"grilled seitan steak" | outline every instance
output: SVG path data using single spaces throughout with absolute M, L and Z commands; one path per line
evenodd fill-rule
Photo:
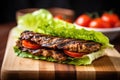
M 86 54 L 97 51 L 101 48 L 101 44 L 98 44 L 100 43 L 84 40 L 80 40 L 67 38 L 55 37 L 48 35 L 41 34 L 39 33 L 35 33 L 31 31 L 23 31 L 25 32 L 21 33 L 21 35 L 18 41 L 17 40 L 17 45 L 15 46 L 17 46 L 23 51 L 27 51 L 34 55 L 50 56 L 54 58 L 54 59 L 61 60 L 66 60 L 66 56 L 68 55 L 65 55 L 63 50 L 71 51 L 72 52 L 76 52 L 80 54 L 80 53 L 84 53 Z M 40 46 L 40 48 L 34 49 L 26 48 L 26 47 L 22 45 L 22 41 L 25 40 L 26 40 L 34 44 L 36 44 Z

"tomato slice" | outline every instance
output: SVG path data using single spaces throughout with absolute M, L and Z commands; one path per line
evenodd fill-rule
M 22 40 L 22 46 L 23 46 L 27 48 L 33 49 L 37 49 L 41 47 L 37 44 L 31 42 L 27 40 Z
M 69 56 L 72 57 L 78 58 L 83 56 L 84 54 L 85 56 L 85 53 L 81 53 L 73 52 L 65 50 L 64 49 L 64 53 Z

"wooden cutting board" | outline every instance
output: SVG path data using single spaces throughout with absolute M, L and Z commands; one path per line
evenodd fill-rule
M 1 73 L 2 80 L 106 80 L 120 80 L 120 54 L 114 49 L 106 49 L 106 56 L 100 58 L 94 61 L 91 65 L 87 66 L 77 66 L 62 64 L 55 63 L 44 61 L 38 60 L 34 60 L 26 58 L 22 58 L 15 55 L 13 49 L 13 45 L 15 45 L 15 40 L 12 33 L 10 32 L 7 45 L 5 54 L 2 66 Z

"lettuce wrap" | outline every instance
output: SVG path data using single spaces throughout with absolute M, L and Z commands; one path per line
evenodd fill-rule
M 103 56 L 105 52 L 104 51 L 105 49 L 109 47 L 113 47 L 114 46 L 109 43 L 109 40 L 103 33 L 94 31 L 94 30 L 89 31 L 84 29 L 76 29 L 75 25 L 74 25 L 71 23 L 66 22 L 61 20 L 58 20 L 54 19 L 52 15 L 48 10 L 44 9 L 39 9 L 41 10 L 38 10 L 32 13 L 27 14 L 18 18 L 17 25 L 18 26 L 13 29 L 13 33 L 19 33 L 14 35 L 17 39 L 20 35 L 20 33 L 26 30 L 28 30 L 39 33 L 48 34 L 53 36 L 57 36 L 66 38 L 70 38 L 79 39 L 88 40 L 100 43 L 101 44 L 102 44 L 101 50 L 85 55 L 79 58 L 76 58 L 68 57 L 66 61 L 61 62 L 61 63 L 77 65 L 86 65 L 91 64 L 94 60 L 99 58 L 99 57 Z M 53 62 L 57 62 L 56 60 L 51 57 L 37 56 L 30 54 L 31 53 L 21 51 L 17 46 L 14 46 L 14 50 L 17 56 L 28 58 L 44 60 Z

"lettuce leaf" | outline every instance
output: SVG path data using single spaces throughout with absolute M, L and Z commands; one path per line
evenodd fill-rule
M 27 52 L 24 52 L 20 50 L 16 45 L 14 48 L 14 51 L 17 56 L 26 58 L 39 59 L 44 60 L 52 62 L 56 62 L 58 60 L 56 60 L 51 57 L 38 56 L 33 55 Z
M 50 35 L 62 37 L 69 38 L 81 39 L 94 41 L 100 43 L 104 46 L 106 47 L 110 46 L 111 48 L 111 44 L 109 43 L 109 39 L 103 34 L 101 32 L 97 32 L 92 30 L 90 31 L 83 29 L 76 29 L 74 24 L 69 23 L 61 20 L 58 20 L 54 19 L 51 13 L 45 9 L 41 9 L 32 13 L 27 14 L 21 17 L 20 16 L 17 23 L 17 25 L 18 23 L 17 28 L 21 30 L 17 30 L 20 31 L 28 30 L 32 31 L 46 34 L 50 34 Z
M 68 57 L 66 61 L 60 62 L 56 60 L 51 57 L 37 56 L 30 54 L 31 53 L 21 51 L 17 46 L 14 46 L 14 50 L 16 55 L 20 57 L 29 58 L 34 59 L 38 59 L 52 62 L 56 62 L 66 64 L 79 65 L 87 65 L 91 64 L 94 60 L 99 58 L 100 57 L 106 55 L 104 53 L 105 49 L 101 49 L 100 51 L 95 52 L 82 56 L 84 57 L 78 58 L 74 58 Z
M 17 25 L 18 28 L 24 30 L 29 30 L 36 31 L 38 28 L 38 26 L 41 27 L 45 26 L 52 23 L 53 22 L 53 18 L 52 14 L 48 11 L 44 9 L 41 9 L 32 13 L 29 13 L 23 16 L 18 18 Z

